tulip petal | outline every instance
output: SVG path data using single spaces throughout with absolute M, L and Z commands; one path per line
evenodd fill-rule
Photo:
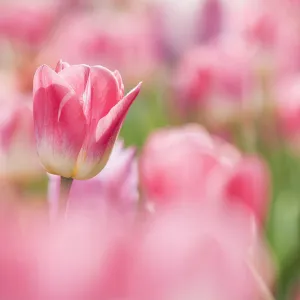
M 120 99 L 119 81 L 111 71 L 101 66 L 90 67 L 86 65 L 74 65 L 62 70 L 59 74 L 74 90 L 80 99 L 81 100 L 85 116 L 89 125 L 90 131 L 94 131 L 97 124 L 100 119 L 107 114 L 110 110 Z
M 66 68 L 64 68 L 59 72 L 59 76 L 65 80 L 73 89 L 82 103 L 86 101 L 86 92 L 90 74 L 90 67 L 82 64 L 83 65 L 73 65 Z
M 121 99 L 120 95 L 119 84 L 116 78 L 113 73 L 109 70 L 103 67 L 99 66 L 94 66 L 96 67 L 91 67 L 90 80 L 91 89 L 90 98 L 91 103 L 87 104 L 88 115 L 90 116 L 90 120 L 97 120 L 97 122 L 103 117 L 107 115 L 113 106 L 114 107 Z
M 33 105 L 36 140 L 38 153 L 42 163 L 49 173 L 56 174 L 66 177 L 70 177 L 85 137 L 86 129 L 86 121 L 78 98 L 72 89 L 59 75 L 46 65 L 38 69 L 34 77 L 34 101 Z
M 115 76 L 117 80 L 119 87 L 120 95 L 120 99 L 122 99 L 124 95 L 124 86 L 121 75 L 119 72 L 120 71 L 115 70 L 114 73 Z
M 96 130 L 96 135 L 95 140 L 88 143 L 83 146 L 82 152 L 77 161 L 76 174 L 73 174 L 75 179 L 87 179 L 96 176 L 103 168 L 108 160 L 115 141 L 117 137 L 125 117 L 131 105 L 136 98 L 140 91 L 141 83 L 140 83 L 120 101 L 113 107 L 109 113 L 98 122 Z

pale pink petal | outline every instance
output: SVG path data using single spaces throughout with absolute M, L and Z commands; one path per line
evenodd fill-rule
M 125 117 L 131 105 L 139 93 L 141 85 L 141 83 L 137 86 L 120 101 L 111 109 L 109 113 L 98 122 L 95 134 L 95 139 L 84 145 L 81 154 L 78 159 L 77 164 L 75 179 L 87 179 L 96 176 L 104 167 L 110 155 L 112 148 L 117 137 Z
M 37 149 L 42 163 L 49 173 L 61 175 L 67 177 L 71 176 L 78 155 L 82 146 L 86 132 L 86 123 L 82 108 L 76 95 L 70 86 L 56 73 L 49 67 L 44 65 L 39 68 L 36 73 L 34 79 L 34 101 L 33 106 Z
M 122 99 L 124 95 L 124 86 L 121 75 L 119 72 L 120 71 L 115 70 L 117 71 L 114 71 L 114 74 L 117 80 L 119 87 L 120 95 L 120 99 Z
M 82 103 L 84 114 L 85 114 L 90 131 L 94 131 L 96 125 L 100 118 L 106 115 L 110 110 L 120 99 L 119 84 L 114 74 L 106 68 L 99 66 L 90 67 L 86 65 L 74 65 L 61 71 L 59 74 L 74 90 Z
M 72 88 L 82 103 L 86 101 L 86 96 L 87 98 L 86 92 L 90 74 L 90 67 L 86 65 L 72 65 L 67 68 L 63 68 L 59 73 L 59 76 L 63 78 Z
M 91 91 L 90 92 L 90 104 L 86 103 L 86 109 L 87 109 L 90 122 L 94 119 L 98 121 L 101 118 L 107 115 L 110 111 L 120 100 L 119 81 L 118 83 L 117 79 L 111 71 L 103 67 L 99 66 L 91 67 L 90 80 Z

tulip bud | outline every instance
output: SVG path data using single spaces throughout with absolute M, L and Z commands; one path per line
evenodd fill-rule
M 97 175 L 106 164 L 127 112 L 140 91 L 141 83 L 123 98 L 123 83 L 120 75 L 101 66 L 73 65 L 69 66 L 62 62 L 57 66 L 58 73 L 45 65 L 38 68 L 34 77 L 33 89 L 34 103 L 34 122 L 38 155 L 43 166 L 49 173 L 79 180 L 88 179 Z

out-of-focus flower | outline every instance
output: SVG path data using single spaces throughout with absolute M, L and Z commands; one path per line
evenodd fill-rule
M 268 260 L 268 264 L 262 265 L 256 263 L 262 259 L 261 241 L 253 229 L 253 225 L 247 215 L 233 210 L 214 206 L 211 202 L 211 205 L 198 205 L 175 206 L 155 215 L 146 225 L 146 229 L 136 255 L 132 270 L 134 277 L 131 287 L 137 295 L 137 299 L 166 299 L 170 300 L 177 299 L 181 300 L 186 299 L 271 299 L 265 285 L 268 280 L 263 274 L 269 274 L 273 272 L 268 255 L 263 257 Z M 268 253 L 264 247 L 264 254 Z
M 97 214 L 96 218 L 89 218 L 77 212 L 69 215 L 67 219 L 60 218 L 49 224 L 47 216 L 39 211 L 15 207 L 11 209 L 6 209 L 1 204 L 0 227 L 0 239 L 3 246 L 0 250 L 0 298 L 16 300 L 22 299 L 35 300 L 39 299 L 76 300 L 90 299 L 95 300 L 104 297 L 123 296 L 121 287 L 126 281 L 126 277 L 121 277 L 126 271 L 126 247 L 131 246 L 126 242 L 130 237 L 130 232 L 125 224 L 119 225 L 117 219 L 107 214 L 106 216 Z
M 0 238 L 2 246 L 0 250 L 0 298 L 16 300 L 23 299 L 30 300 L 43 299 L 47 300 L 122 299 L 162 299 L 166 300 L 183 299 L 232 299 L 236 300 L 268 299 L 266 274 L 271 274 L 272 270 L 267 250 L 254 228 L 248 216 L 234 210 L 213 206 L 179 206 L 153 215 L 141 222 L 138 218 L 134 224 L 127 224 L 109 214 L 97 214 L 88 218 L 79 211 L 71 213 L 67 218 L 58 218 L 50 224 L 43 213 L 16 208 L 7 210 L 1 203 L 0 218 Z M 264 253 L 263 265 L 261 258 Z
M 49 63 L 54 63 L 61 57 L 72 64 L 78 64 L 84 61 L 92 65 L 97 64 L 105 65 L 110 69 L 118 69 L 122 75 L 125 82 L 134 82 L 139 78 L 150 78 L 159 65 L 159 59 L 153 31 L 148 15 L 142 12 L 110 12 L 105 10 L 101 13 L 87 14 L 74 14 L 67 17 L 62 21 L 48 47 L 45 48 L 40 55 L 39 61 L 49 61 Z
M 248 47 L 256 50 L 256 58 L 255 65 L 261 70 L 268 75 L 269 79 L 276 80 L 280 80 L 291 75 L 299 72 L 300 68 L 300 57 L 299 53 L 300 45 L 300 41 L 298 33 L 300 24 L 298 18 L 297 8 L 291 5 L 290 1 L 283 1 L 259 1 L 254 5 L 250 6 L 245 16 L 237 26 L 237 31 L 240 31 L 242 37 L 246 42 Z
M 279 25 L 276 21 L 275 15 L 269 11 L 265 12 L 260 10 L 254 14 L 249 15 L 249 25 L 247 22 L 245 25 L 245 35 L 248 40 L 255 45 L 256 43 L 262 47 L 271 47 L 275 44 L 278 37 Z
M 208 197 L 210 193 L 214 194 L 218 187 L 223 174 L 229 165 L 234 163 L 240 157 L 236 150 L 232 150 L 231 156 L 224 152 L 223 154 L 219 142 L 217 148 L 214 141 L 208 133 L 202 127 L 195 125 L 189 125 L 183 128 L 165 129 L 156 132 L 151 135 L 146 143 L 140 159 L 140 171 L 142 187 L 146 198 L 159 204 L 164 204 L 165 202 L 188 201 L 192 199 L 200 201 Z
M 280 85 L 277 89 L 276 101 L 277 109 L 277 122 L 282 138 L 298 148 L 300 144 L 300 106 L 300 78 L 297 76 L 285 81 L 282 81 Z
M 57 11 L 56 6 L 46 5 L 38 5 L 37 3 L 33 5 L 22 5 L 18 4 L 7 6 L 1 5 L 0 30 L 0 35 L 12 41 L 28 47 L 39 47 L 47 39 L 56 19 Z
M 34 79 L 34 120 L 37 148 L 41 163 L 48 172 L 68 178 L 81 179 L 88 179 L 95 176 L 102 170 L 106 163 L 128 110 L 140 91 L 140 84 L 125 96 L 122 79 L 118 71 L 113 72 L 101 66 L 74 65 L 66 67 L 57 73 L 48 66 L 42 65 L 36 72 Z
M 233 146 L 212 137 L 201 127 L 190 125 L 182 128 L 167 129 L 158 131 L 151 135 L 145 146 L 140 159 L 140 173 L 142 189 L 147 205 L 154 205 L 154 208 L 172 205 L 176 203 L 187 203 L 194 201 L 201 203 L 208 201 L 215 201 L 221 203 L 233 204 L 247 210 L 260 222 L 264 220 L 268 204 L 268 174 L 263 163 L 258 158 L 243 158 Z
M 221 33 L 223 28 L 224 9 L 222 5 L 222 1 L 218 0 L 206 0 L 201 8 L 202 15 L 200 14 L 198 26 L 199 34 L 199 40 L 202 42 L 209 42 L 214 39 L 218 37 Z
M 228 180 L 224 188 L 224 199 L 242 204 L 248 208 L 253 212 L 255 216 L 259 221 L 263 221 L 266 219 L 266 215 L 268 211 L 269 190 L 270 184 L 269 180 L 270 176 L 264 163 L 256 157 L 247 157 L 240 160 L 234 167 L 231 173 L 228 177 Z
M 105 167 L 98 175 L 91 179 L 84 181 L 80 181 L 74 180 L 72 184 L 68 198 L 68 210 L 79 209 L 94 211 L 106 212 L 108 207 L 117 212 L 121 212 L 123 215 L 128 213 L 130 214 L 135 213 L 137 208 L 138 194 L 137 188 L 138 184 L 137 163 L 134 156 L 135 152 L 135 148 L 130 148 L 124 149 L 122 141 L 117 141 L 112 151 L 112 153 Z M 57 209 L 57 205 L 59 200 L 60 177 L 55 175 L 49 175 L 49 186 L 48 190 L 50 206 L 54 214 Z
M 225 44 L 206 45 L 193 49 L 186 54 L 180 63 L 175 73 L 172 84 L 173 88 L 172 100 L 176 103 L 180 113 L 186 116 L 193 114 L 200 115 L 206 113 L 213 122 L 220 122 L 225 121 L 240 113 L 247 108 L 255 107 L 255 103 L 248 103 L 251 96 L 254 80 L 251 68 L 251 55 L 242 44 L 236 44 L 232 53 L 232 46 Z
M 224 16 L 223 11 L 223 3 L 219 0 L 192 0 L 176 2 L 169 0 L 162 1 L 148 1 L 148 10 L 150 10 L 154 21 L 153 27 L 156 28 L 156 33 L 158 37 L 159 43 L 166 60 L 171 59 L 177 59 L 181 54 L 199 43 L 207 42 L 218 38 L 223 28 L 223 20 Z
M 26 103 L 26 101 L 22 99 L 25 102 L 18 101 L 14 101 L 11 99 L 10 103 L 6 101 L 1 103 L 0 122 L 0 176 L 2 179 L 17 180 L 25 181 L 40 176 L 42 172 L 36 152 L 36 149 L 34 139 L 33 122 L 32 111 Z M 14 97 L 12 94 L 10 97 Z

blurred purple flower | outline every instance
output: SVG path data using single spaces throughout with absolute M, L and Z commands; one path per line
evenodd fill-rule
M 135 148 L 123 148 L 123 142 L 117 141 L 114 147 L 111 155 L 105 168 L 95 177 L 91 179 L 82 181 L 80 180 L 74 180 L 70 192 L 68 202 L 68 210 L 79 209 L 83 209 L 89 211 L 105 211 L 108 209 L 112 209 L 115 211 L 126 214 L 127 213 L 132 214 L 137 207 L 138 195 L 137 184 L 138 186 L 137 164 L 135 157 Z M 56 212 L 59 194 L 60 178 L 59 176 L 49 174 L 49 178 L 48 199 L 50 203 L 50 208 L 53 214 L 57 213 Z

